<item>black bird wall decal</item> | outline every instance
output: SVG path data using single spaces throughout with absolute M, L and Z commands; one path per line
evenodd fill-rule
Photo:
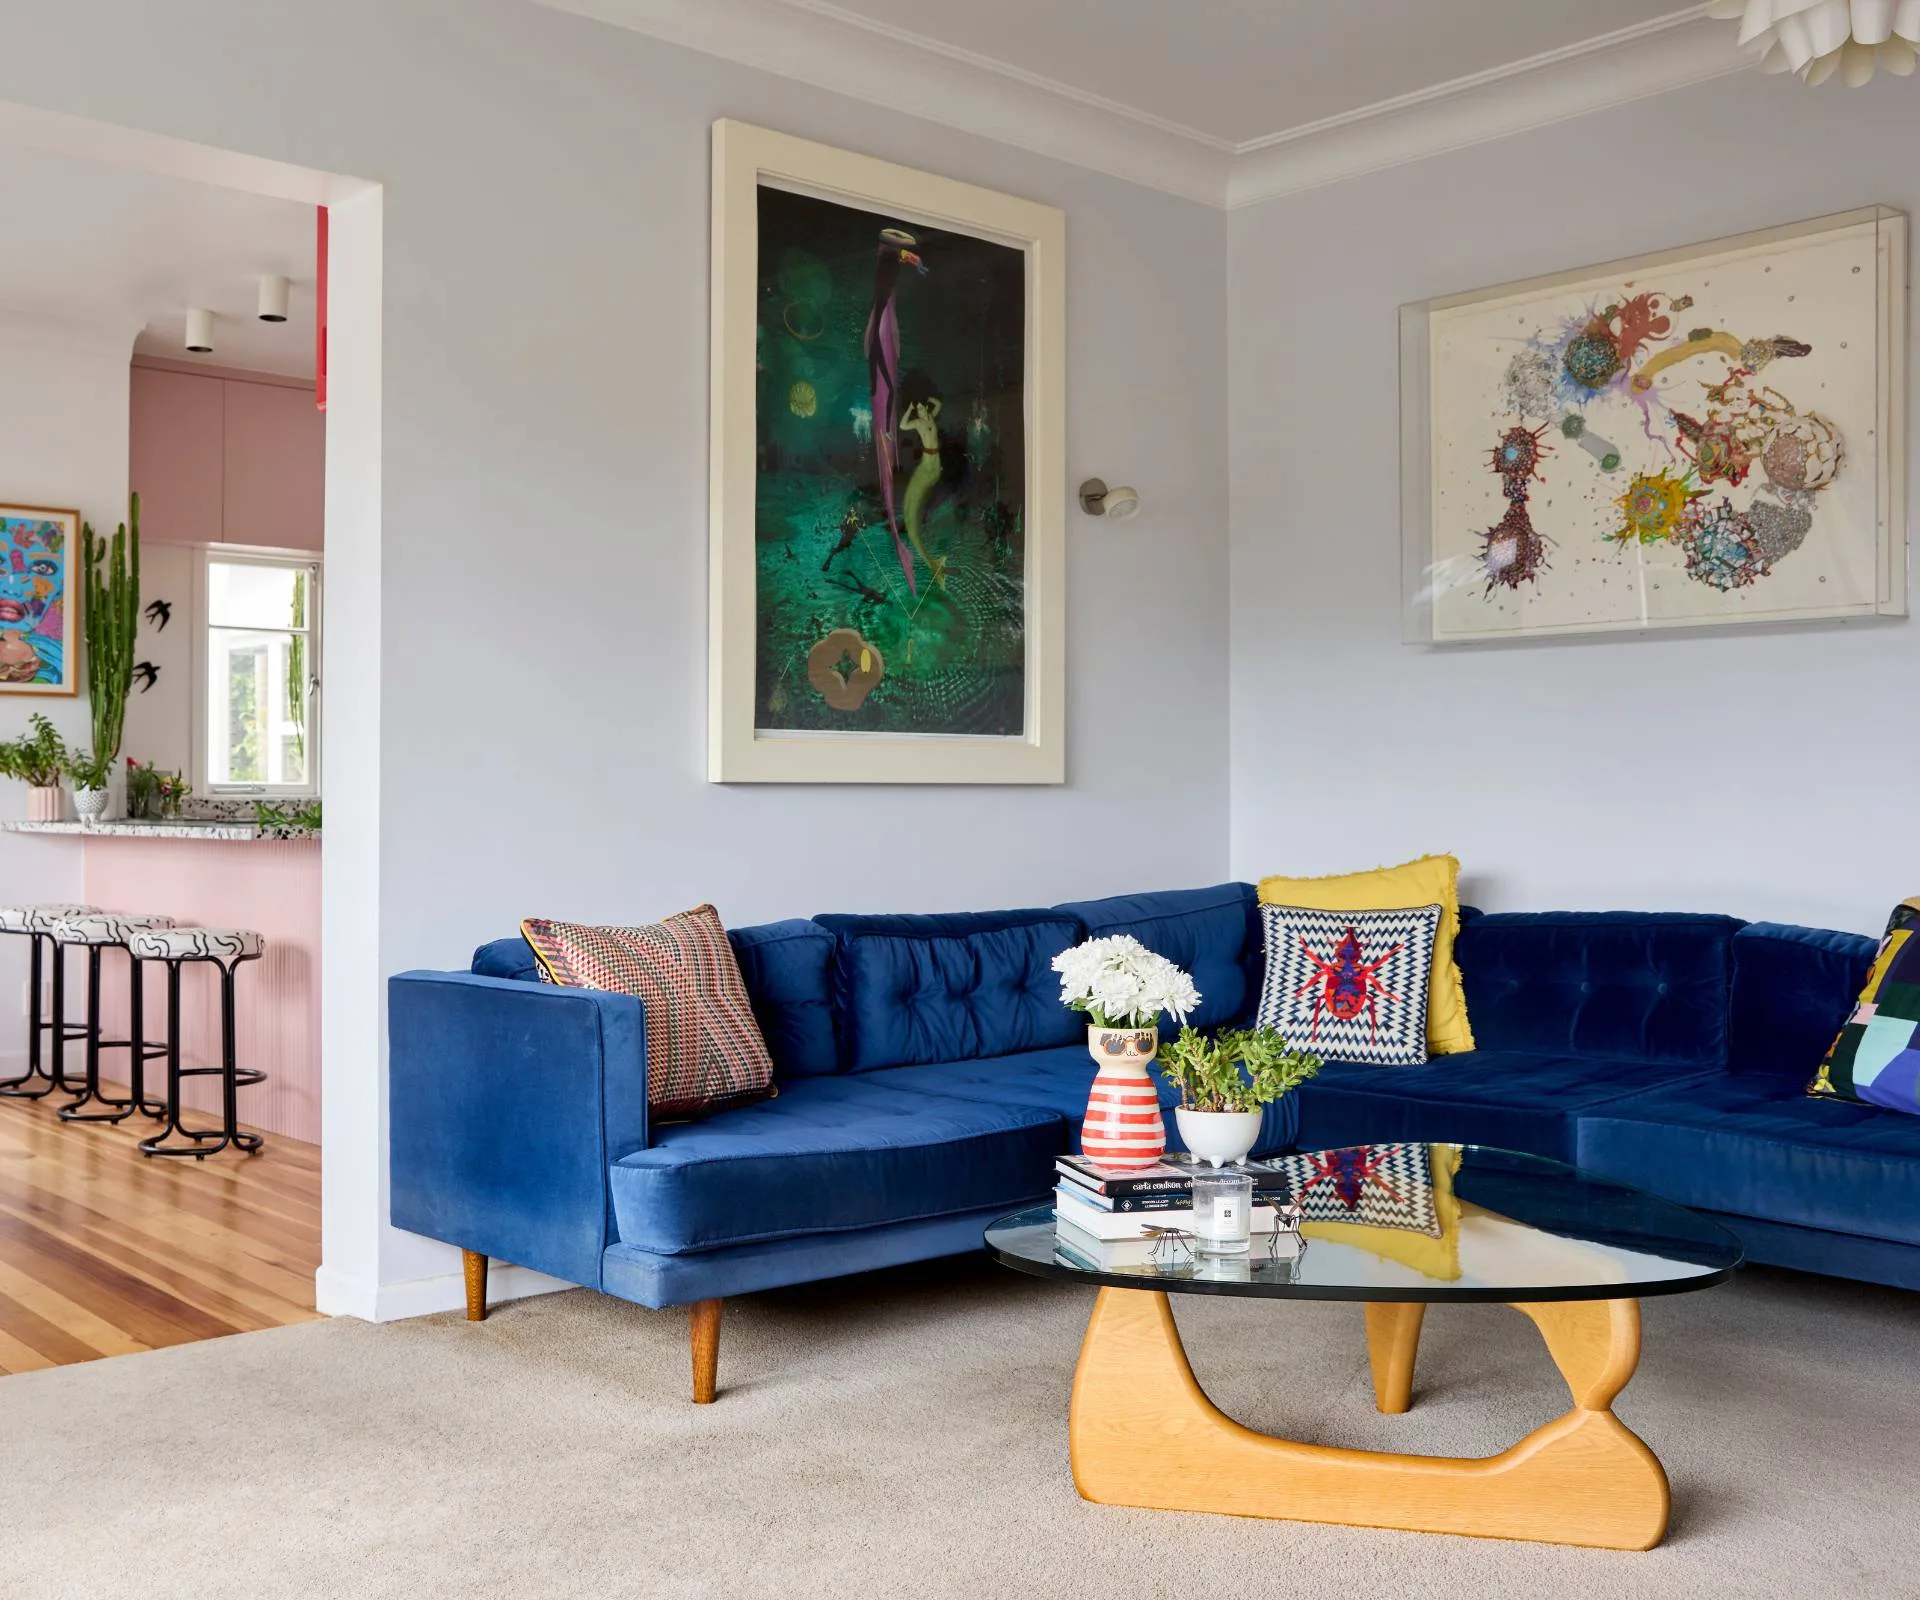
M 140 683 L 140 689 L 143 694 L 152 688 L 160 673 L 160 668 L 149 661 L 137 662 L 132 670 L 132 678 Z
M 164 631 L 171 617 L 171 602 L 161 599 L 154 599 L 144 609 L 144 614 L 147 620 L 154 625 L 156 631 Z

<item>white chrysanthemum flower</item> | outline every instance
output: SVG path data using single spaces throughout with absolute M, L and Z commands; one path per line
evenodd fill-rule
M 1202 998 L 1189 975 L 1170 960 L 1150 950 L 1131 936 L 1120 935 L 1090 940 L 1057 956 L 1051 965 L 1061 976 L 1061 1001 L 1070 1008 L 1088 1013 L 1098 1026 L 1146 1026 L 1153 1024 L 1164 1010 L 1183 1023 Z

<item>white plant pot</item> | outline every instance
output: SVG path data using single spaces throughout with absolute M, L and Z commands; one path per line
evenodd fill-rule
M 76 786 L 73 792 L 75 813 L 82 823 L 96 822 L 104 818 L 109 806 L 110 792 L 105 788 L 87 788 Z
M 1263 1118 L 1262 1111 L 1230 1112 L 1195 1111 L 1181 1107 L 1174 1114 L 1181 1138 L 1191 1155 L 1216 1167 L 1244 1161 L 1259 1139 Z

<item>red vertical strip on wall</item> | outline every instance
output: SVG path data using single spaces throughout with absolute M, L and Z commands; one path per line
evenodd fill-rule
M 317 281 L 315 398 L 317 408 L 324 412 L 327 408 L 328 300 L 329 210 L 323 206 L 317 209 L 316 273 Z

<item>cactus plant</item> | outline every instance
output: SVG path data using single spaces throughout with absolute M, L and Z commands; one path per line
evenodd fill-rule
M 84 631 L 95 758 L 111 765 L 121 749 L 127 700 L 132 682 L 140 604 L 139 495 L 130 495 L 129 522 L 119 526 L 110 542 L 97 539 L 90 524 L 83 524 Z

